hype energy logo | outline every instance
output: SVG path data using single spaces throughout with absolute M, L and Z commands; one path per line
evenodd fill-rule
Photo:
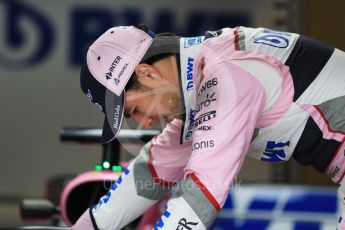
M 290 145 L 290 141 L 284 142 L 267 141 L 266 147 L 263 153 L 264 157 L 261 158 L 262 161 L 271 162 L 279 162 L 286 161 L 286 153 L 284 149 L 284 147 L 289 147 Z
M 2 12 L 6 13 L 1 17 L 1 22 L 4 26 L 4 30 L 0 47 L 6 47 L 6 49 L 0 48 L 0 64 L 1 68 L 12 69 L 20 69 L 37 64 L 44 60 L 51 52 L 55 42 L 55 36 L 54 31 L 49 20 L 46 16 L 23 1 L 13 0 L 2 0 L 0 6 L 4 8 Z M 35 33 L 30 33 L 30 31 L 35 31 Z M 33 40 L 35 44 L 31 44 Z
M 273 30 L 265 29 L 261 32 L 263 33 L 257 37 L 253 39 L 253 43 L 262 44 L 277 48 L 286 48 L 289 46 L 290 42 L 291 34 L 286 32 L 275 31 Z

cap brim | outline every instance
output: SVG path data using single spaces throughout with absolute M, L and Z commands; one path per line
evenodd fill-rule
M 106 110 L 106 114 L 104 122 L 103 127 L 101 142 L 103 144 L 107 143 L 115 139 L 121 128 L 123 120 L 124 112 L 125 93 L 124 90 L 120 96 L 116 95 L 109 90 L 106 90 L 105 101 Z

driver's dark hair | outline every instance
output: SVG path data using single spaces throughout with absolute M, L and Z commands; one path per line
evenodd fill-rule
M 139 90 L 141 87 L 141 85 L 139 81 L 138 82 L 138 77 L 133 73 L 128 82 L 125 88 L 126 91 L 131 90 Z M 159 54 L 149 58 L 146 60 L 139 63 L 144 63 L 150 65 L 151 65 L 156 62 L 170 56 L 175 54 L 173 53 L 162 53 L 164 54 Z M 156 34 L 155 37 L 172 36 L 177 36 L 173 33 L 169 32 L 164 32 L 162 33 Z M 144 31 L 148 33 L 149 29 L 145 24 L 138 24 L 140 25 L 136 25 L 135 27 Z

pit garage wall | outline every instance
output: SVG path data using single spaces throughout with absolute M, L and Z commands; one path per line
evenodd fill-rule
M 0 122 L 0 196 L 38 197 L 43 195 L 45 180 L 53 175 L 75 173 L 90 169 L 99 162 L 101 149 L 99 146 L 81 146 L 74 144 L 60 144 L 59 139 L 59 128 L 66 126 L 98 127 L 102 125 L 103 116 L 90 104 L 79 88 L 79 71 L 84 49 L 108 27 L 116 25 L 127 25 L 146 21 L 156 32 L 172 31 L 180 35 L 197 35 L 207 30 L 214 30 L 226 26 L 246 25 L 255 27 L 260 26 L 283 30 L 288 30 L 287 22 L 297 20 L 289 17 L 288 1 L 264 0 L 243 0 L 239 1 L 217 0 L 212 1 L 200 0 L 169 1 L 103 0 L 1 0 L 0 5 L 0 102 L 1 109 Z M 249 160 L 244 167 L 242 179 L 246 181 L 268 182 L 270 178 L 269 165 Z

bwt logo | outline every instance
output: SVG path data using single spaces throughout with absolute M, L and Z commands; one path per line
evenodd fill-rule
M 55 50 L 57 46 L 57 42 L 63 40 L 67 44 L 62 44 L 63 48 L 67 54 L 66 55 L 67 65 L 80 66 L 85 57 L 86 49 L 102 34 L 109 28 L 118 25 L 133 25 L 148 21 L 153 22 L 150 26 L 155 32 L 166 31 L 170 31 L 183 36 L 189 36 L 197 34 L 203 34 L 205 30 L 212 28 L 222 28 L 226 26 L 231 27 L 238 25 L 248 26 L 249 18 L 248 14 L 232 16 L 226 10 L 213 12 L 205 8 L 205 11 L 198 11 L 188 10 L 183 18 L 182 28 L 177 25 L 177 21 L 176 9 L 170 9 L 166 10 L 164 6 L 156 7 L 152 0 L 152 7 L 153 11 L 148 14 L 141 5 L 134 7 L 130 7 L 115 3 L 113 8 L 107 6 L 101 7 L 86 3 L 74 4 L 64 4 L 63 13 L 66 14 L 66 20 L 62 21 L 54 21 L 54 17 L 60 19 L 60 12 L 44 10 L 49 8 L 49 1 L 33 1 L 27 2 L 23 0 L 1 0 L 0 7 L 4 15 L 1 14 L 0 27 L 4 28 L 1 44 L 0 55 L 0 66 L 9 69 L 28 68 L 39 64 L 47 60 Z M 59 31 L 58 33 L 56 28 L 62 28 L 67 31 Z M 188 45 L 200 42 L 200 40 L 197 36 L 197 40 Z M 58 35 L 67 39 L 57 39 Z M 207 29 L 201 26 L 202 25 L 207 25 Z M 17 55 L 21 55 L 19 59 Z M 150 15 L 149 18 L 145 15 Z
M 266 147 L 263 155 L 266 156 L 261 158 L 262 161 L 273 162 L 278 162 L 285 161 L 286 159 L 286 154 L 284 150 L 284 147 L 289 147 L 290 145 L 290 141 L 284 142 L 286 143 L 280 142 L 276 143 L 275 141 L 268 141 L 266 145 Z
M 30 36 L 27 29 L 23 27 L 23 21 L 27 22 L 35 31 L 37 31 L 35 38 L 37 40 L 37 44 L 34 50 L 31 49 L 29 54 L 25 53 L 19 57 L 14 58 L 8 57 L 10 55 L 4 55 L 2 49 L 0 52 L 0 66 L 9 69 L 19 69 L 34 65 L 40 62 L 48 56 L 52 50 L 55 40 L 55 34 L 50 21 L 45 15 L 26 4 L 20 1 L 12 0 L 2 0 L 2 5 L 4 5 L 6 16 L 5 20 L 3 21 L 5 30 L 3 34 L 5 46 L 9 49 L 18 53 L 32 46 L 32 44 L 28 44 L 30 40 Z
M 186 75 L 187 85 L 186 87 L 187 91 L 194 89 L 193 88 L 193 66 L 194 58 L 190 57 L 189 57 L 187 61 L 187 77 Z

